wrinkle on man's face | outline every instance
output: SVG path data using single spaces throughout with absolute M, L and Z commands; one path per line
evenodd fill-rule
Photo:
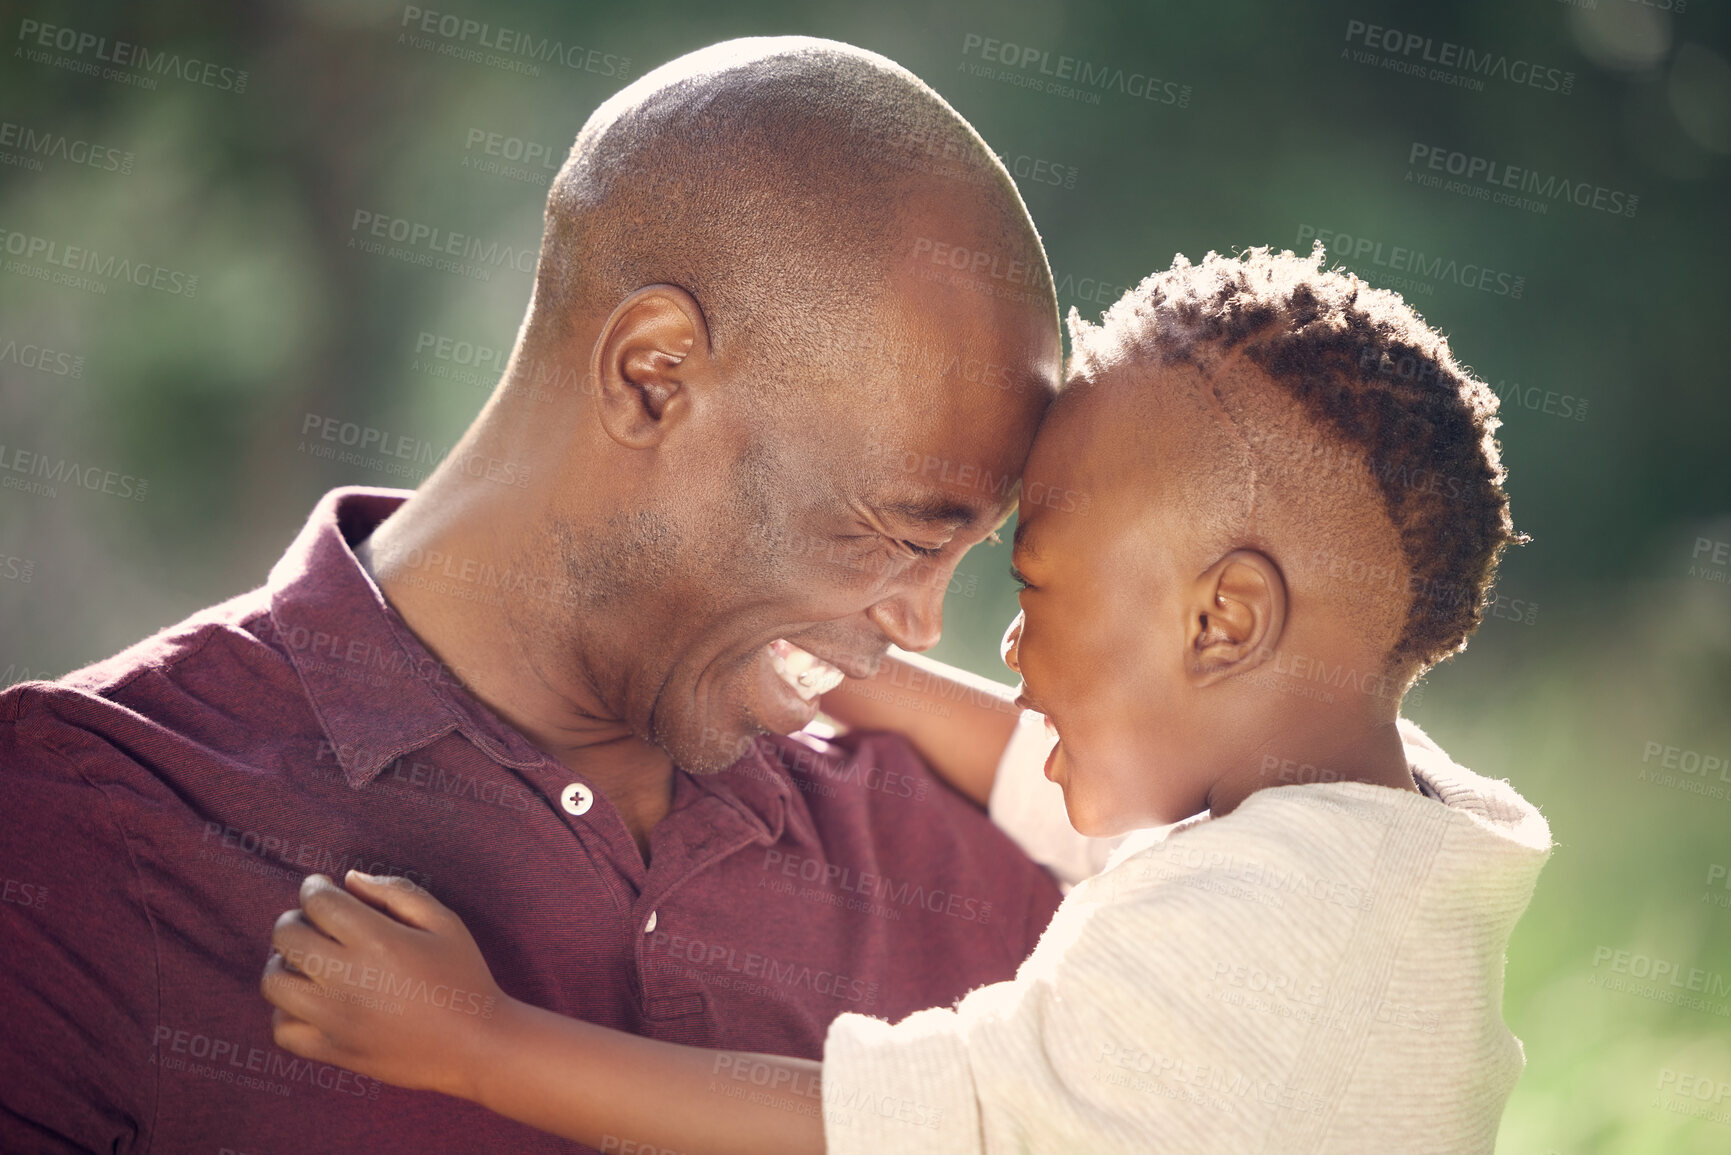
M 650 732 L 687 768 L 720 768 L 732 762 L 739 736 L 777 728 L 763 705 L 767 644 L 782 638 L 859 677 L 870 673 L 890 644 L 926 649 L 941 627 L 942 599 L 965 552 L 997 528 L 1015 501 L 1015 481 L 1053 391 L 1059 354 L 1055 323 L 1042 334 L 1040 311 L 958 295 L 925 282 L 912 282 L 880 302 L 871 317 L 885 335 L 868 349 L 844 345 L 833 360 L 810 373 L 810 395 L 756 414 L 724 468 L 692 478 L 672 495 L 671 532 L 644 542 L 643 577 L 658 543 L 677 539 L 681 552 L 661 597 L 644 606 L 633 651 L 643 670 Z M 721 749 L 705 734 L 735 736 Z

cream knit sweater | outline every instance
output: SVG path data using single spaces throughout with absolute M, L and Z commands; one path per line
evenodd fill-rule
M 1114 851 L 1104 871 L 1075 885 L 1016 979 L 978 988 L 953 1008 L 920 1011 L 894 1025 L 851 1013 L 834 1020 L 824 1048 L 824 1119 L 830 1155 L 891 1153 L 1155 1152 L 1273 1155 L 1491 1152 L 1502 1109 L 1524 1064 L 1523 1051 L 1501 1018 L 1504 952 L 1552 844 L 1545 819 L 1508 785 L 1458 767 L 1413 725 L 1402 722 L 1410 764 L 1433 797 L 1358 783 L 1282 786 L 1259 791 L 1226 817 L 1131 835 Z

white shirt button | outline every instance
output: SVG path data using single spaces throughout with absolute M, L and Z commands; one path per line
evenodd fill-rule
M 644 930 L 646 934 L 651 933 L 655 930 L 658 918 L 658 912 L 652 911 L 646 923 Z
M 560 796 L 561 805 L 570 814 L 577 816 L 583 815 L 591 808 L 594 798 L 593 790 L 581 783 L 572 781 L 563 789 Z

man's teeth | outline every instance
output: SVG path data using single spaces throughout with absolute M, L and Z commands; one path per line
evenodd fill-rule
M 783 639 L 776 639 L 769 646 L 773 670 L 803 700 L 810 701 L 836 688 L 846 678 L 842 671 Z

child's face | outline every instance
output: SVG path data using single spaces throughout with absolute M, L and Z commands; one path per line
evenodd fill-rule
M 1205 736 L 1185 665 L 1189 602 L 1198 573 L 1182 475 L 1171 463 L 1181 457 L 1181 437 L 1199 435 L 1194 423 L 1151 416 L 1144 387 L 1137 402 L 1110 375 L 1098 383 L 1076 382 L 1059 397 L 1039 432 L 1025 469 L 1013 565 L 1029 586 L 1019 595 L 1022 611 L 1005 636 L 1005 662 L 1024 679 L 1023 704 L 1044 713 L 1061 738 L 1046 771 L 1063 788 L 1071 823 L 1084 834 L 1102 835 L 1180 820 L 1205 808 L 1209 774 L 1201 756 Z

